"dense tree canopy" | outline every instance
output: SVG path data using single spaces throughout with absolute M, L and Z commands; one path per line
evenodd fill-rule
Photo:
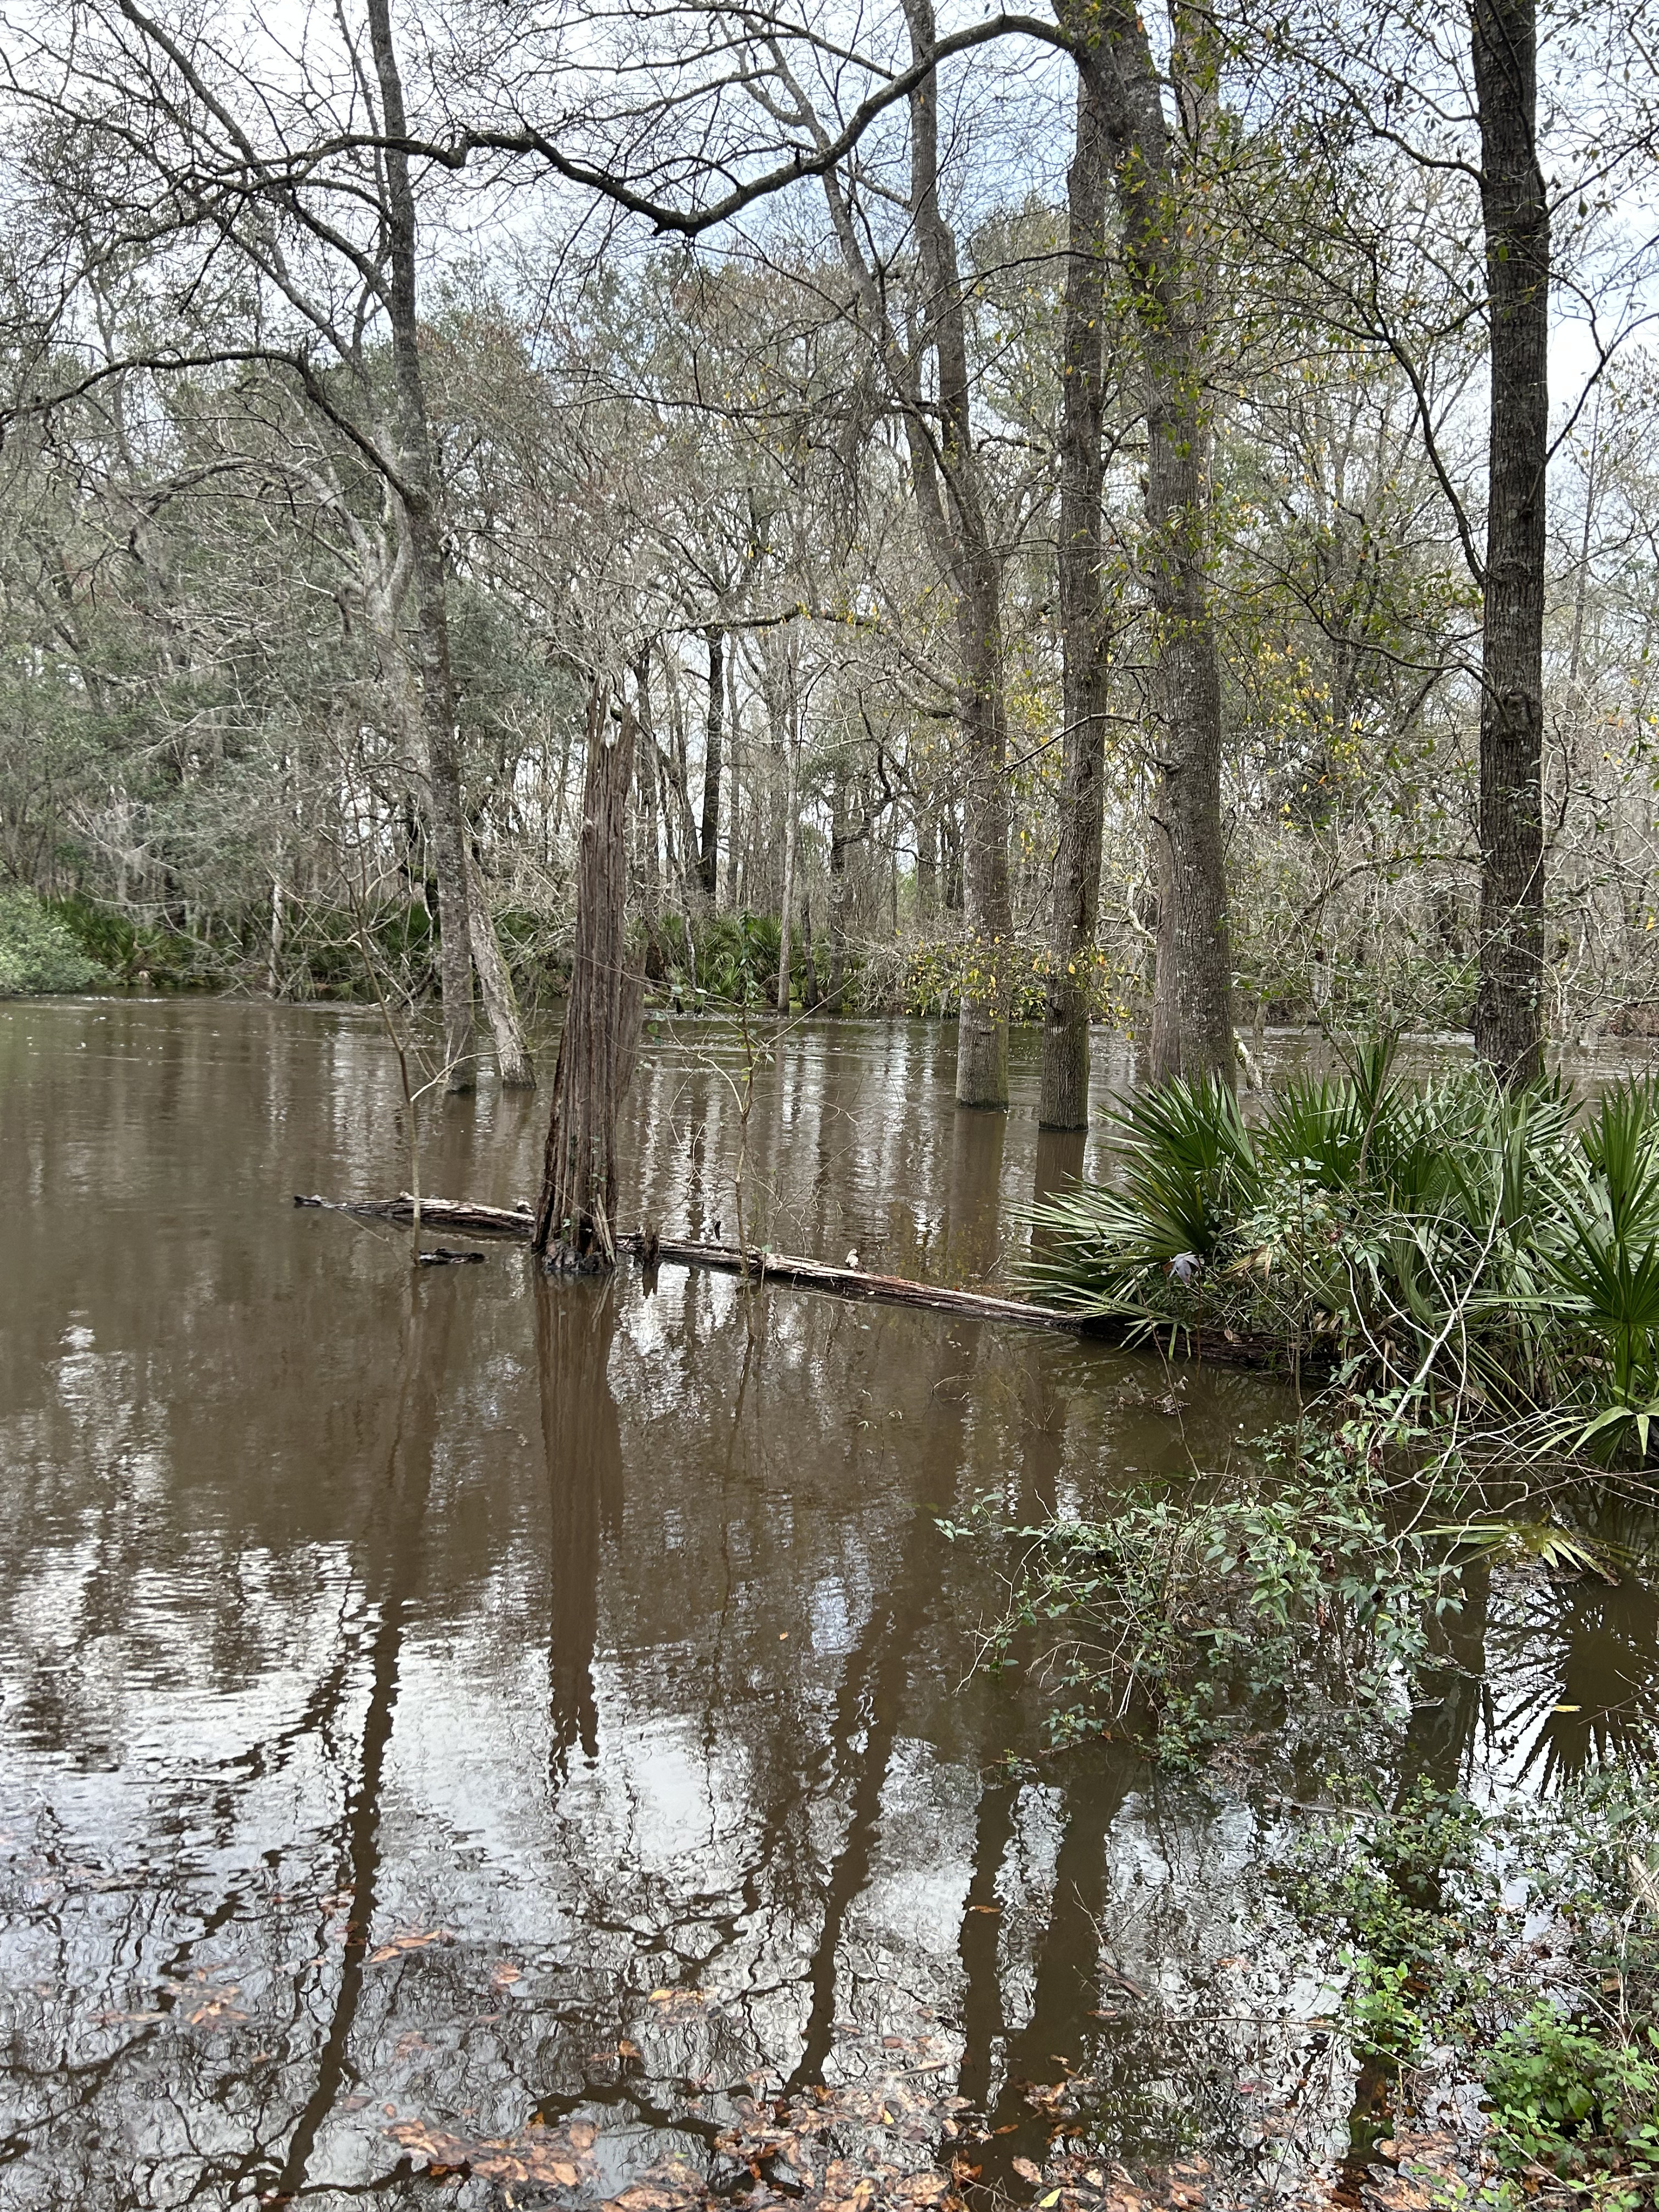
M 569 939 L 585 757 L 596 690 L 627 698 L 638 732 L 629 825 L 630 912 L 650 972 L 688 989 L 776 991 L 781 971 L 804 1000 L 964 1012 L 959 1096 L 999 1103 L 1006 1019 L 1101 1016 L 1147 1035 L 1165 1069 L 1231 1060 L 1230 1024 L 1342 1006 L 1462 1024 L 1515 927 L 1535 949 L 1543 1029 L 1643 1024 L 1659 993 L 1651 638 L 1659 599 L 1647 248 L 1655 92 L 1640 26 L 1596 9 L 1358 10 L 1314 1 L 1270 24 L 1179 8 L 1160 23 L 1108 6 L 935 24 L 923 0 L 868 17 L 693 9 L 527 15 L 147 12 L 132 0 L 67 0 L 15 17 L 7 34 L 3 503 L 0 509 L 0 870 L 64 908 L 106 959 L 300 994 L 360 986 L 365 921 L 418 968 L 447 915 L 446 994 L 464 990 L 468 929 L 498 1043 L 512 1029 L 486 972 L 498 937 L 521 989 L 554 974 Z M 1503 817 L 1542 842 L 1541 923 L 1505 919 L 1540 873 L 1492 843 L 1515 621 L 1541 623 L 1541 684 Z M 1546 192 L 1522 283 L 1504 244 L 1501 141 Z M 1510 404 L 1519 315 L 1548 334 L 1547 415 Z M 1535 83 L 1502 60 L 1536 33 Z

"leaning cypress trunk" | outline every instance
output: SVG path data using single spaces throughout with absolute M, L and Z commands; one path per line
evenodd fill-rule
M 1549 220 L 1536 144 L 1535 0 L 1474 0 L 1473 51 L 1482 148 L 1481 193 L 1490 302 L 1490 429 L 1480 740 L 1480 946 L 1474 1030 L 1477 1053 L 1508 1083 L 1525 1083 L 1543 1073 L 1542 640 L 1546 541 Z
M 1079 71 L 1076 149 L 1068 180 L 1068 257 L 1065 291 L 1058 594 L 1062 637 L 1063 790 L 1039 1106 L 1039 1126 L 1054 1129 L 1083 1128 L 1089 1120 L 1090 986 L 1097 928 L 1103 838 L 1107 657 L 1101 569 L 1104 471 L 1102 446 L 1106 164 L 1103 120 L 1097 82 Z
M 392 143 L 383 154 L 390 278 L 386 297 L 392 337 L 403 509 L 410 538 L 416 629 L 415 656 L 431 829 L 431 854 L 438 892 L 447 1085 L 452 1091 L 470 1089 L 475 1082 L 471 951 L 455 694 L 450 657 L 442 540 L 418 343 L 416 280 L 416 220 L 408 156 Z M 407 136 L 402 87 L 391 31 L 389 0 L 368 0 L 368 21 L 387 137 L 394 142 Z
M 705 633 L 708 659 L 704 775 L 699 848 L 699 873 L 702 887 L 711 909 L 716 904 L 718 888 L 718 848 L 720 789 L 722 763 L 722 736 L 725 704 L 724 632 L 711 625 Z
M 467 893 L 471 952 L 488 1020 L 495 1040 L 500 1077 L 506 1087 L 528 1089 L 535 1087 L 534 1063 L 524 1036 L 520 1013 L 507 965 L 500 948 L 487 896 L 469 849 L 467 853 Z
M 1215 1073 L 1231 1084 L 1235 1079 L 1231 964 L 1220 801 L 1221 695 L 1219 661 L 1206 584 L 1208 428 L 1194 295 L 1197 279 L 1181 247 L 1189 223 L 1182 210 L 1176 161 L 1144 19 L 1117 0 L 1099 14 L 1098 48 L 1079 60 L 1096 77 L 1123 229 L 1143 369 L 1147 426 L 1147 584 L 1154 620 L 1163 719 L 1152 812 L 1158 864 L 1157 951 L 1150 1068 L 1154 1081 Z
M 628 809 L 635 733 L 634 711 L 624 702 L 613 725 L 608 687 L 596 682 L 589 698 L 581 830 L 579 842 L 574 957 L 565 1019 L 556 1068 L 543 1185 L 533 1234 L 533 1249 L 554 1263 L 588 1273 L 611 1267 L 616 1255 L 617 1143 L 621 1106 L 632 1067 L 641 1009 L 641 980 L 628 959 L 625 936 Z

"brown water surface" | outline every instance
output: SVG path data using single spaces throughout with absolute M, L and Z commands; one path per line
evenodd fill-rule
M 677 2149 L 704 2157 L 736 2085 L 841 2079 L 872 2051 L 927 2046 L 993 2124 L 992 2166 L 1046 2138 L 1022 2087 L 1085 2075 L 1114 2145 L 1157 2156 L 1196 2142 L 1267 2156 L 1250 2123 L 1253 2020 L 1297 1984 L 1296 1944 L 1240 1955 L 1247 1879 L 1268 1831 L 1244 1784 L 1170 1784 L 1110 1744 L 1050 1759 L 1016 1679 L 972 1674 L 975 1627 L 1000 1601 L 994 1564 L 935 1523 L 990 1492 L 1021 1517 L 1103 1508 L 1127 1477 L 1213 1465 L 1284 1413 L 1278 1386 L 1245 1376 L 1169 1378 L 1149 1359 L 1072 1341 L 770 1289 L 748 1317 L 734 1280 L 663 1267 L 658 1283 L 550 1285 L 519 1249 L 416 1274 L 403 1232 L 292 1207 L 294 1192 L 382 1193 L 408 1181 L 395 1066 L 373 1018 L 358 1012 L 135 998 L 0 1005 L 0 1441 L 8 1540 L 0 1568 L 0 1984 L 6 2025 L 0 2208 L 156 2208 L 293 2197 L 316 2204 L 495 2204 L 492 2184 L 429 2179 L 390 2130 L 409 2120 L 477 2138 L 575 2114 L 598 2124 L 594 2193 Z M 787 1248 L 957 1282 L 999 1280 L 1019 1250 L 1018 1206 L 1079 1168 L 1083 1142 L 1037 1139 L 1030 1052 L 1006 1118 L 953 1110 L 951 1032 L 900 1022 L 805 1030 L 760 1078 L 744 1138 L 742 1043 L 728 1028 L 659 1026 L 631 1097 L 634 1206 L 675 1233 L 734 1224 L 739 1164 L 751 1232 Z M 489 1088 L 428 1115 L 424 1188 L 499 1202 L 534 1194 L 544 1103 Z M 1583 1635 L 1611 1644 L 1635 1692 L 1651 1679 L 1652 1610 L 1599 1601 Z M 1348 2078 L 1317 2075 L 1318 2038 L 1301 2045 L 1308 2154 L 1340 2144 Z M 1555 1613 L 1512 1632 L 1531 1657 L 1564 1633 Z M 1208 2050 L 1169 2030 L 1197 2008 L 1221 2024 Z M 1510 1748 L 1536 1761 L 1536 1715 Z

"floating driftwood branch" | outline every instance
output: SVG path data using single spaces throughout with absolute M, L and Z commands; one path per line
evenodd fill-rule
M 775 1281 L 869 1302 L 902 1305 L 1026 1327 L 1077 1333 L 1098 1330 L 1079 1316 L 1019 1300 L 938 1286 L 750 1248 L 746 1254 L 730 1245 L 653 1237 L 651 1255 L 656 1261 L 743 1273 L 757 1282 Z M 422 1224 L 449 1232 L 530 1240 L 535 1223 L 532 1209 L 496 1207 L 422 1196 L 420 1209 Z M 393 1200 L 333 1201 L 319 1196 L 295 1195 L 295 1205 L 325 1208 L 359 1217 L 406 1222 L 413 1220 L 413 1200 L 407 1193 Z M 645 1239 L 639 1234 L 617 1238 L 619 1249 L 640 1253 Z

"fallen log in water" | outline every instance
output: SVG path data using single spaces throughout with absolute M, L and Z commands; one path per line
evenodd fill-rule
M 1286 1362 L 1284 1346 L 1273 1340 L 1162 1326 L 1150 1340 L 1134 1316 L 1082 1315 L 1013 1299 L 938 1286 L 751 1248 L 744 1255 L 735 1246 L 659 1237 L 653 1232 L 635 1232 L 617 1237 L 618 1249 L 641 1257 L 648 1267 L 661 1262 L 742 1274 L 758 1283 L 775 1281 L 848 1297 L 1082 1335 L 1115 1344 L 1134 1339 L 1139 1349 L 1170 1354 L 1179 1336 L 1182 1358 L 1231 1368 L 1284 1370 Z M 420 1206 L 422 1226 L 462 1235 L 530 1241 L 535 1224 L 528 1204 L 508 1208 L 423 1197 Z M 322 1196 L 295 1194 L 295 1206 L 340 1212 L 356 1217 L 412 1224 L 415 1203 L 408 1193 L 390 1200 L 332 1200 Z
M 459 1232 L 492 1236 L 503 1235 L 528 1242 L 535 1222 L 529 1206 L 505 1208 L 424 1197 L 419 1204 L 422 1225 Z M 322 1196 L 295 1194 L 295 1206 L 340 1212 L 359 1218 L 381 1218 L 409 1224 L 414 1220 L 414 1200 L 408 1193 L 387 1200 L 333 1200 Z
M 655 1255 L 659 1261 L 747 1274 L 757 1282 L 778 1281 L 853 1298 L 957 1314 L 977 1319 L 999 1321 L 1018 1326 L 1080 1332 L 1085 1325 L 1081 1316 L 1023 1301 L 947 1288 L 752 1249 L 744 1255 L 734 1247 L 658 1238 Z M 637 1236 L 620 1240 L 626 1248 L 638 1251 L 641 1241 Z
M 731 1245 L 652 1237 L 649 1255 L 655 1261 L 744 1273 L 758 1283 L 776 1281 L 867 1301 L 958 1314 L 967 1317 L 1075 1333 L 1098 1328 L 1077 1315 L 1014 1299 L 929 1285 L 751 1248 L 745 1254 Z M 419 1205 L 422 1225 L 448 1232 L 530 1240 L 534 1217 L 528 1207 L 509 1209 L 424 1197 Z M 412 1224 L 415 1201 L 404 1193 L 394 1200 L 338 1201 L 295 1194 L 295 1205 Z M 647 1240 L 639 1233 L 618 1238 L 619 1248 L 639 1255 Z

